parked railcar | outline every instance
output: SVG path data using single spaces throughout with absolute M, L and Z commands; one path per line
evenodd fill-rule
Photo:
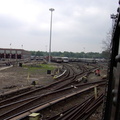
M 111 53 L 110 61 L 109 66 L 108 75 L 108 79 L 106 91 L 105 107 L 103 113 L 103 120 L 120 120 L 120 6 L 117 10 L 118 14 L 113 16 L 115 17 L 111 18 L 115 21 L 114 24 L 113 29 L 111 45 L 112 46 Z M 120 5 L 120 0 L 119 2 L 119 7 Z
M 79 61 L 87 63 L 96 63 L 96 60 L 93 58 L 82 58 L 80 59 L 79 60 Z
M 69 58 L 67 57 L 62 57 L 62 62 L 67 63 L 69 62 Z
M 52 57 L 52 62 L 62 63 L 63 62 L 62 57 Z

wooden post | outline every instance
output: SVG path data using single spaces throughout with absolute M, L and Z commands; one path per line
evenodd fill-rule
M 95 85 L 94 89 L 95 99 L 97 99 L 97 87 Z
M 30 75 L 30 74 L 28 72 L 27 79 L 27 86 L 29 81 Z

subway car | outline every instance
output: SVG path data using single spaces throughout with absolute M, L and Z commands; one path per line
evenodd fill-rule
M 62 62 L 67 63 L 69 62 L 69 58 L 67 57 L 62 57 Z
M 114 24 L 112 35 L 111 45 L 111 49 L 110 53 L 111 53 L 109 65 L 108 74 L 108 81 L 106 85 L 107 86 L 106 89 L 106 95 L 104 103 L 103 118 L 102 120 L 120 120 L 120 0 L 119 3 L 119 8 L 117 10 L 117 14 L 113 17 L 111 18 L 115 21 Z

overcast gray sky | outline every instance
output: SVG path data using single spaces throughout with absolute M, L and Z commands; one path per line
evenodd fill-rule
M 114 13 L 117 14 L 118 0 L 0 0 L 0 38 L 1 42 L 0 44 L 0 48 L 15 48 L 20 49 L 22 48 L 26 50 L 44 51 L 48 51 L 49 49 L 50 33 L 50 17 L 51 13 L 48 8 L 54 8 L 55 10 L 53 13 L 53 17 L 52 38 L 52 51 L 60 51 L 83 52 L 81 51 L 88 52 L 101 52 L 102 50 L 102 43 L 103 39 L 106 39 L 106 36 L 112 25 L 112 21 L 110 18 L 110 14 Z

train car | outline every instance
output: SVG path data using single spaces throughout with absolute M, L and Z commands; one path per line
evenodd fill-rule
M 69 62 L 77 62 L 77 59 L 79 58 L 69 58 Z
M 80 62 L 89 63 L 96 63 L 96 59 L 92 58 L 78 58 L 79 63 Z
M 117 11 L 118 12 L 112 19 L 115 21 L 114 24 L 112 36 L 111 47 L 112 45 L 111 51 L 111 55 L 109 64 L 108 75 L 108 80 L 106 89 L 105 93 L 106 91 L 106 95 L 105 99 L 106 98 L 104 103 L 103 118 L 102 120 L 120 120 L 120 6 Z M 119 2 L 119 7 L 120 5 L 120 0 Z
M 63 62 L 62 57 L 52 57 L 52 62 L 62 63 Z
M 69 62 L 69 58 L 67 57 L 62 57 L 62 62 L 67 63 Z

